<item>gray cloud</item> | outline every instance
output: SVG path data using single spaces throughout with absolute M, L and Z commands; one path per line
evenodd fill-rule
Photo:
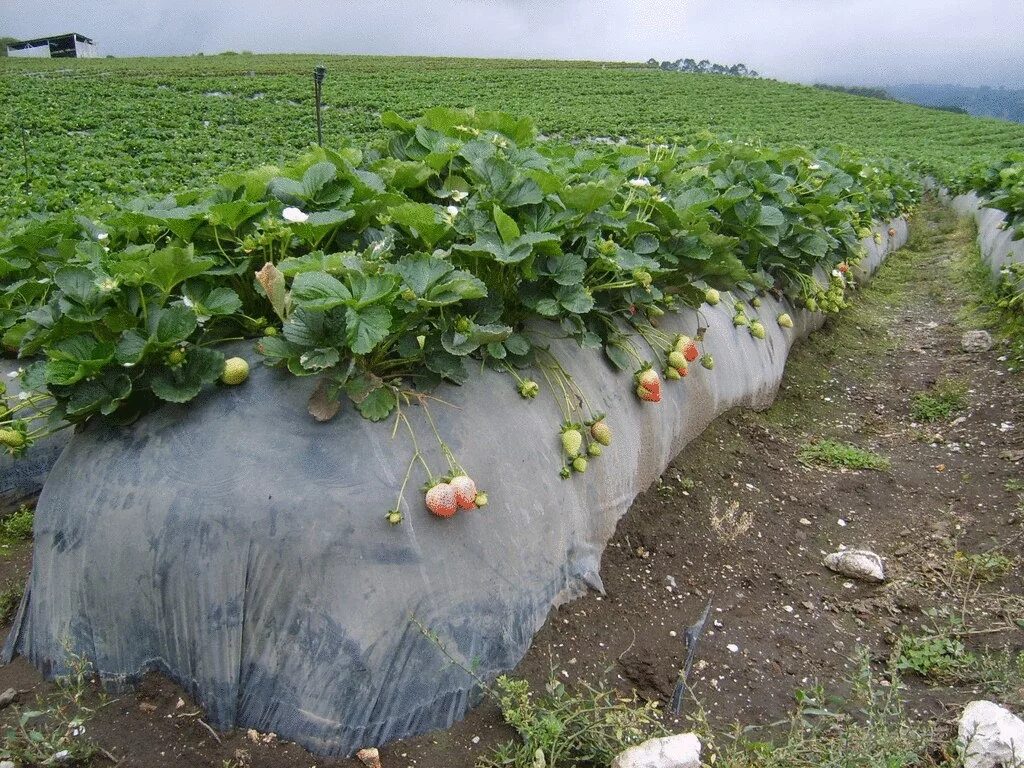
M 118 55 L 166 55 L 221 51 L 362 53 L 624 60 L 706 58 L 724 63 L 743 62 L 769 76 L 785 80 L 880 84 L 906 82 L 944 82 L 1024 87 L 1024 50 L 1021 46 L 1024 12 L 1023 0 L 731 0 L 426 0 L 381 0 L 372 3 L 347 0 L 223 0 L 82 0 L 0 0 L 0 33 L 23 37 L 75 30 L 97 39 L 103 53 Z

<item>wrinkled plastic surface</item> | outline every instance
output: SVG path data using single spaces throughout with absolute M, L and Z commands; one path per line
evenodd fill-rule
M 16 509 L 19 505 L 31 501 L 38 495 L 49 472 L 70 438 L 72 430 L 66 429 L 34 442 L 21 457 L 15 458 L 6 452 L 0 453 L 0 514 Z M 20 365 L 17 361 L 7 360 L 0 360 L 0 376 L 6 385 L 8 397 L 17 397 L 19 390 L 18 379 L 8 375 L 17 371 Z
M 1013 230 L 1001 228 L 1006 218 L 1005 212 L 996 209 L 984 207 L 983 202 L 975 193 L 947 198 L 954 209 L 962 216 L 970 216 L 975 219 L 978 230 L 977 240 L 982 257 L 989 266 L 995 279 L 999 278 L 1002 269 L 1012 263 L 1024 261 L 1024 240 L 1013 241 Z
M 487 679 L 516 666 L 552 607 L 600 585 L 600 558 L 618 520 L 679 451 L 723 411 L 738 406 L 765 407 L 773 400 L 791 344 L 823 320 L 766 297 L 760 311 L 768 336 L 763 342 L 732 326 L 729 298 L 703 309 L 715 370 L 693 365 L 688 379 L 665 383 L 659 406 L 638 402 L 628 373 L 614 372 L 599 355 L 566 341 L 553 344 L 557 355 L 598 409 L 607 412 L 615 440 L 582 476 L 560 480 L 559 411 L 548 393 L 524 403 L 509 378 L 485 371 L 462 387 L 443 388 L 437 395 L 455 405 L 430 408 L 448 443 L 490 498 L 489 507 L 441 521 L 425 512 L 418 487 L 406 494 L 405 522 L 392 528 L 385 521 L 413 450 L 408 439 L 345 408 L 332 423 L 315 424 L 305 412 L 314 383 L 255 365 L 248 383 L 206 394 L 185 407 L 164 407 L 128 429 L 96 425 L 75 435 L 49 477 L 37 507 L 34 562 L 30 584 L 4 652 L 24 654 L 48 676 L 65 672 L 68 648 L 91 661 L 104 682 L 127 685 L 149 670 L 162 671 L 190 691 L 217 727 L 246 726 L 299 742 L 315 752 L 334 755 L 447 726 L 464 715 L 475 695 L 472 677 L 445 660 L 438 643 Z M 906 239 L 906 222 L 897 221 L 897 236 L 868 246 L 865 274 Z M 419 408 L 407 409 L 431 466 L 444 467 Z M 662 328 L 694 333 L 698 316 L 690 311 L 668 319 Z M 774 320 L 779 312 L 790 311 L 796 327 L 783 330 Z M 437 637 L 425 637 L 413 618 Z

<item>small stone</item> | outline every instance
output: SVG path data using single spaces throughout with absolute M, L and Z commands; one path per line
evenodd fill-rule
M 648 740 L 619 754 L 612 762 L 611 768 L 700 768 L 701 742 L 695 734 L 689 733 Z
M 733 653 L 738 653 L 739 649 L 738 645 L 734 644 L 729 644 L 726 646 L 729 651 Z
M 884 565 L 882 560 L 876 553 L 866 550 L 843 550 L 827 555 L 824 559 L 824 565 L 833 571 L 852 578 L 880 583 L 885 581 Z
M 381 768 L 381 762 L 379 756 L 378 748 L 365 748 L 358 751 L 356 754 L 357 759 L 367 768 Z
M 800 518 L 800 520 L 798 521 L 800 525 L 806 526 L 810 526 L 812 524 L 810 520 L 804 517 L 805 518 Z
M 15 763 L 9 760 L 0 761 L 0 768 L 16 768 Z
M 9 688 L 0 693 L 0 709 L 6 708 L 8 706 L 14 701 L 17 695 L 17 690 L 13 688 Z
M 958 745 L 963 752 L 964 768 L 1024 768 L 1024 722 L 1002 706 L 983 700 L 977 700 L 968 704 L 961 717 L 958 732 Z
M 961 345 L 964 351 L 971 353 L 985 352 L 991 349 L 993 342 L 991 335 L 987 331 L 981 330 L 972 330 L 964 333 L 961 340 Z

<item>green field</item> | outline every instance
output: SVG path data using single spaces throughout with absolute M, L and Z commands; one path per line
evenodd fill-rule
M 673 73 L 626 64 L 418 58 L 221 55 L 166 59 L 4 60 L 0 63 L 0 152 L 5 159 L 0 172 L 0 219 L 32 210 L 144 191 L 160 193 L 196 185 L 228 169 L 289 161 L 313 139 L 311 69 L 320 62 L 329 70 L 324 88 L 326 144 L 335 146 L 350 136 L 361 140 L 382 135 L 378 114 L 389 109 L 413 116 L 432 106 L 472 106 L 531 116 L 544 134 L 566 137 L 688 138 L 703 130 L 776 144 L 847 145 L 872 156 L 886 156 L 946 168 L 995 159 L 1024 144 L 1024 125 L 954 114 L 771 81 Z M 20 191 L 26 177 L 24 140 L 27 144 L 28 196 Z

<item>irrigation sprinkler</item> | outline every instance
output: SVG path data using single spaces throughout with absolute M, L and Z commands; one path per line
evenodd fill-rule
M 317 140 L 319 146 L 323 147 L 322 118 L 322 85 L 326 76 L 326 68 L 322 66 L 316 66 L 313 71 L 314 90 L 315 102 L 315 111 L 317 127 Z

